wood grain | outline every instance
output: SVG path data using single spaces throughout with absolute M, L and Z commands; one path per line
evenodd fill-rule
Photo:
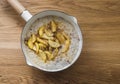
M 74 16 L 77 18 L 82 31 L 84 40 L 84 44 L 82 52 L 79 59 L 77 61 L 73 66 L 68 69 L 61 72 L 53 73 L 48 73 L 44 72 L 32 67 L 27 66 L 24 57 L 20 48 L 20 36 L 22 29 L 25 24 L 25 23 L 7 2 L 6 0 L 0 0 L 0 84 L 120 84 L 120 0 L 18 0 L 33 14 L 35 14 L 41 11 L 48 10 L 50 9 L 62 11 Z

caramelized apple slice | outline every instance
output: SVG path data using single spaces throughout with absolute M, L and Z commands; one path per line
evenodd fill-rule
M 43 44 L 48 45 L 47 41 L 42 39 L 38 37 L 37 36 L 37 41 Z
M 46 56 L 47 54 L 48 60 L 53 60 L 54 58 L 54 56 L 52 55 L 53 54 L 48 51 L 45 51 Z
M 61 32 L 57 32 L 56 35 L 57 40 L 58 39 L 61 44 L 63 44 L 65 41 L 65 39 Z
M 53 21 L 51 21 L 51 26 L 52 32 L 56 32 L 57 28 L 57 26 L 55 22 Z
M 51 40 L 48 41 L 48 42 L 51 47 L 56 48 L 60 47 L 60 44 Z
M 50 37 L 54 36 L 53 35 L 52 31 L 49 29 L 45 29 L 45 34 Z
M 63 53 L 68 51 L 70 44 L 70 40 L 67 40 L 66 39 L 65 44 L 62 50 Z
M 63 30 L 62 34 L 65 38 L 66 40 L 70 40 L 70 38 Z
M 56 48 L 55 50 L 54 48 L 53 55 L 56 57 L 58 54 L 58 48 Z
M 33 45 L 34 46 L 31 38 L 29 38 L 27 44 L 30 49 L 33 49 Z
M 39 33 L 40 38 L 42 36 L 44 32 L 45 26 L 41 26 L 38 31 Z
M 36 38 L 35 34 L 32 34 L 30 38 L 31 38 L 33 44 L 36 40 Z
M 36 53 L 40 52 L 39 51 L 39 46 L 37 42 L 35 42 L 36 51 L 35 49 Z
M 47 62 L 47 57 L 45 53 L 41 50 L 39 50 L 39 54 L 38 54 L 45 63 Z
M 51 52 L 52 54 L 53 48 L 49 46 L 48 48 L 49 52 Z
M 55 37 L 50 37 L 48 36 L 44 33 L 42 37 L 40 37 L 48 40 L 50 39 L 53 40 L 54 38 Z
M 32 49 L 35 51 L 36 51 L 36 46 L 34 45 Z
M 39 49 L 44 50 L 48 47 L 47 46 L 41 43 L 39 43 Z

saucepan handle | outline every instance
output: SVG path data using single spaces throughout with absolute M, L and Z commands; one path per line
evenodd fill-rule
M 32 17 L 31 13 L 27 10 L 26 10 L 22 4 L 19 4 L 21 3 L 17 0 L 7 0 L 10 5 L 17 11 L 26 22 Z

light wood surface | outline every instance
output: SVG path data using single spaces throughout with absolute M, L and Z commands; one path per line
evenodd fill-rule
M 80 57 L 74 65 L 68 69 L 61 72 L 53 73 L 48 73 L 44 72 L 32 67 L 27 66 L 23 55 L 20 46 L 20 36 L 22 29 L 25 24 L 25 23 L 9 4 L 8 4 L 6 0 L 0 0 L 0 84 L 120 84 L 120 0 L 18 0 L 33 14 L 35 14 L 41 11 L 52 9 L 62 11 L 74 16 L 77 18 L 83 34 L 84 42 L 83 49 Z

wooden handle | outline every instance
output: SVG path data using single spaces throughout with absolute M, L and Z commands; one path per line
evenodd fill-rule
M 26 10 L 18 1 L 19 0 L 7 0 L 12 7 L 20 14 L 22 14 L 22 12 Z

